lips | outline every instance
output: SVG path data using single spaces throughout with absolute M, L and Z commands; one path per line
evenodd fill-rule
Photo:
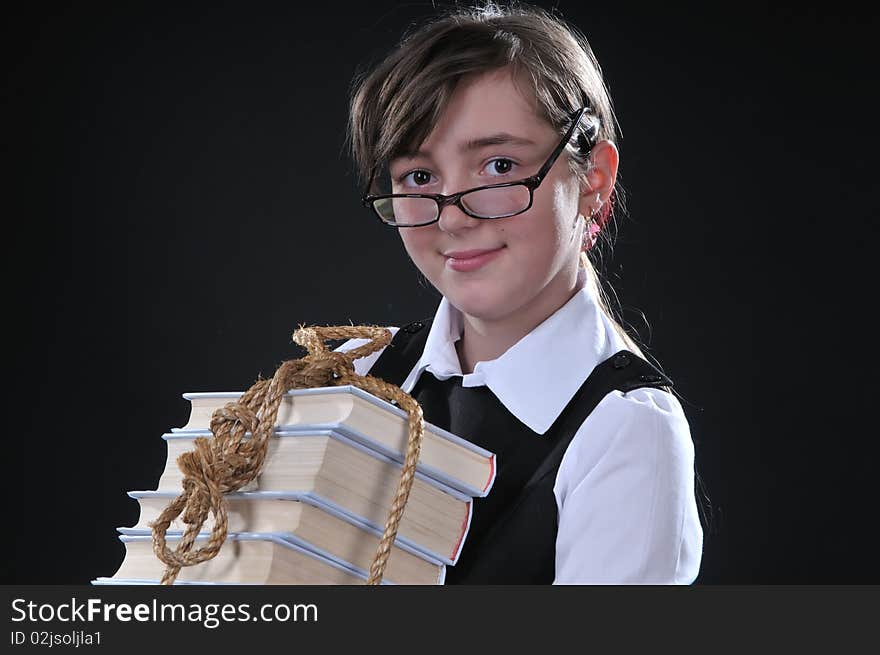
M 479 249 L 459 251 L 451 251 L 448 253 L 444 253 L 446 257 L 446 267 L 452 270 L 460 272 L 470 272 L 481 268 L 500 254 L 504 247 L 493 249 Z
M 480 249 L 461 251 L 451 251 L 443 254 L 447 257 L 458 259 L 468 259 L 490 252 L 500 249 L 501 248 L 494 248 L 492 249 Z

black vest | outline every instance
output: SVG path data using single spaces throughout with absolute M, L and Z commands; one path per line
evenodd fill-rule
M 589 376 L 544 435 L 539 435 L 514 417 L 486 386 L 464 388 L 458 375 L 442 381 L 426 371 L 422 374 L 410 393 L 421 404 L 425 420 L 497 454 L 496 481 L 486 498 L 475 498 L 471 526 L 458 561 L 446 571 L 446 584 L 551 584 L 555 576 L 555 547 L 557 531 L 557 508 L 553 488 L 560 463 L 568 445 L 584 421 L 605 395 L 615 390 L 625 392 L 638 388 L 671 386 L 672 382 L 652 365 L 629 351 L 623 350 L 598 365 Z M 400 387 L 422 355 L 431 318 L 402 327 L 368 373 Z

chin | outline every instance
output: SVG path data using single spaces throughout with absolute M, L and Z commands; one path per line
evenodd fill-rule
M 504 293 L 490 293 L 477 289 L 448 289 L 444 294 L 448 301 L 461 312 L 470 316 L 484 320 L 495 320 L 509 313 L 509 302 L 503 302 Z

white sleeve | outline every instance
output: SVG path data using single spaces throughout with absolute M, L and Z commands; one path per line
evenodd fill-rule
M 689 584 L 697 578 L 702 554 L 702 533 L 694 491 L 694 449 L 689 427 L 680 404 L 673 395 L 662 390 L 643 388 L 624 393 L 615 391 L 604 398 L 585 421 L 570 444 L 560 465 L 554 489 L 559 518 L 556 548 L 556 584 Z
M 366 375 L 384 351 L 384 347 L 368 356 L 354 360 L 355 372 L 360 375 Z M 359 338 L 355 339 L 350 339 L 335 349 L 334 351 L 344 352 L 365 344 L 370 340 L 366 338 Z M 393 339 L 400 327 L 388 327 Z

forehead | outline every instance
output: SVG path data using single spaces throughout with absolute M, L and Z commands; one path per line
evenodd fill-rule
M 550 124 L 540 115 L 538 104 L 524 83 L 516 84 L 508 68 L 464 77 L 458 83 L 439 119 L 417 151 L 423 156 L 460 155 L 479 150 L 478 143 L 492 144 L 492 139 L 486 138 L 503 134 L 514 138 L 505 140 L 511 147 L 544 147 L 547 140 L 554 138 L 555 132 Z M 417 152 L 409 151 L 402 158 L 413 158 Z

